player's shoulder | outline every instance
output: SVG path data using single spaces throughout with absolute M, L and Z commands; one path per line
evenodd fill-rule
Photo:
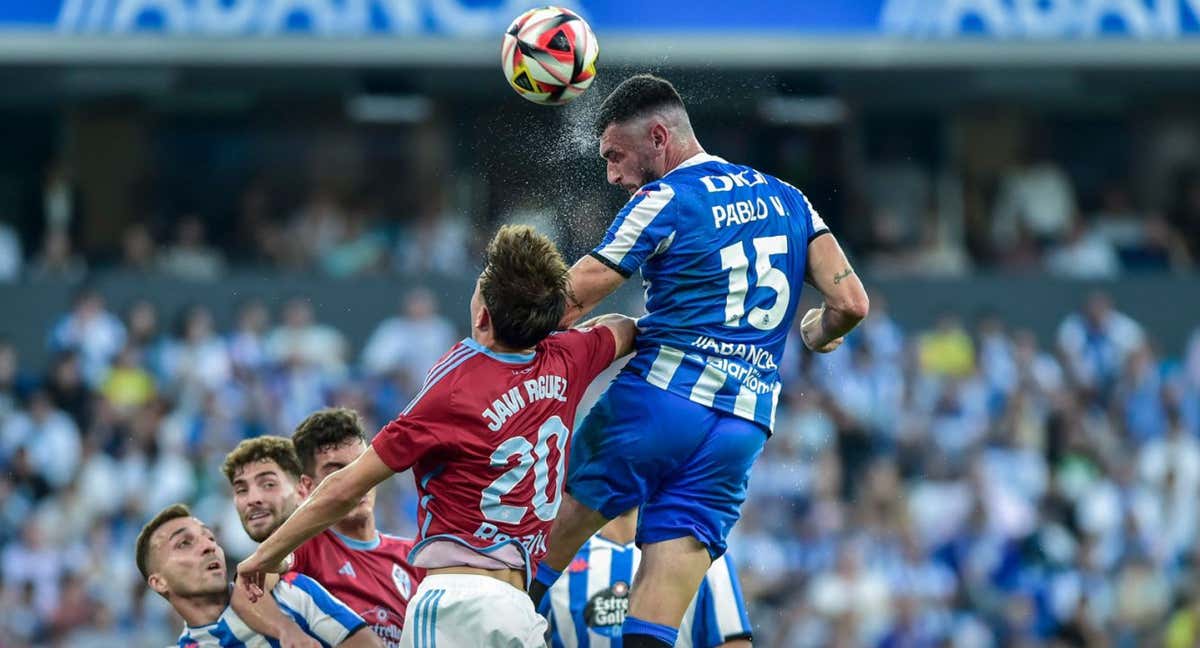
M 380 532 L 380 548 L 385 550 L 389 553 L 406 557 L 416 543 L 416 539 L 412 538 L 388 534 Z

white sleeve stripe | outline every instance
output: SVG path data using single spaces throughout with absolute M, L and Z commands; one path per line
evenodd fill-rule
M 619 265 L 632 249 L 643 232 L 674 197 L 674 190 L 666 185 L 660 185 L 659 189 L 649 192 L 643 200 L 630 210 L 619 227 L 612 241 L 597 252 L 612 262 Z
M 727 562 L 723 556 L 713 563 L 706 576 L 712 595 L 712 604 L 715 614 L 718 632 L 721 637 L 747 632 L 749 630 L 743 627 L 741 619 L 740 606 L 732 581 L 732 576 Z

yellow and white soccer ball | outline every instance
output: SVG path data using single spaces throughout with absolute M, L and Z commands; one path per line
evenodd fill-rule
M 592 83 L 596 74 L 595 66 L 599 51 L 598 42 L 589 25 L 578 14 L 566 9 L 551 6 L 528 10 L 515 19 L 505 32 L 500 59 L 506 79 L 519 95 L 532 102 L 545 105 L 559 105 L 566 104 L 582 94 Z

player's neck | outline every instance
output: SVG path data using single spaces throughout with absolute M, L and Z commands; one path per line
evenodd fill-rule
M 217 622 L 221 615 L 229 605 L 230 593 L 226 592 L 217 594 L 210 594 L 182 597 L 172 597 L 171 602 L 172 606 L 189 627 L 198 627 Z
M 357 541 L 364 542 L 375 542 L 379 537 L 374 516 L 370 515 L 362 518 L 341 520 L 333 526 L 333 530 L 341 536 Z
M 524 355 L 535 351 L 534 347 L 523 349 L 516 349 L 503 344 L 497 341 L 489 331 L 476 329 L 472 334 L 472 338 L 475 342 L 493 352 L 499 354 L 511 354 Z
M 691 141 L 681 144 L 678 148 L 668 151 L 665 162 L 666 170 L 668 173 L 691 158 L 705 152 L 696 139 L 692 139 Z

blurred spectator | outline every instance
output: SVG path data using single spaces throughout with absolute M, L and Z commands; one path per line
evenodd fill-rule
M 205 306 L 195 305 L 188 308 L 181 314 L 176 337 L 165 343 L 161 359 L 162 382 L 171 387 L 184 407 L 197 408 L 207 392 L 218 389 L 229 380 L 232 368 L 226 342 L 218 336 L 211 312 Z
M 1051 159 L 1046 149 L 1047 143 L 1043 134 L 1030 134 L 1025 145 L 1026 149 L 1019 167 L 1013 169 L 1002 178 L 993 214 L 993 241 L 1002 255 L 1005 248 L 1014 245 L 1022 232 L 1027 232 L 1041 245 L 1062 240 L 1068 233 L 1077 211 L 1075 193 L 1070 179 L 1058 163 Z
M 49 280 L 69 282 L 78 282 L 85 278 L 87 271 L 87 264 L 84 258 L 73 251 L 70 237 L 65 231 L 51 230 L 44 240 L 42 250 L 34 260 L 30 269 L 30 277 L 37 280 Z
M 270 322 L 270 312 L 261 300 L 255 299 L 243 303 L 239 306 L 236 318 L 236 327 L 229 339 L 229 355 L 234 367 L 251 371 L 262 369 L 267 361 L 265 339 Z
M 852 638 L 854 645 L 872 644 L 881 639 L 892 613 L 890 605 L 891 589 L 887 581 L 881 574 L 865 565 L 861 541 L 850 540 L 844 543 L 833 570 L 815 575 L 808 592 L 809 602 L 815 612 L 835 625 L 846 624 L 857 629 Z
M 1144 344 L 1144 334 L 1141 327 L 1133 319 L 1114 309 L 1111 299 L 1104 293 L 1093 293 L 1088 299 L 1082 311 L 1068 316 L 1059 327 L 1057 335 L 1057 345 L 1064 358 L 1068 375 L 1074 383 L 1101 397 L 1106 397 L 1116 380 L 1118 373 L 1125 364 L 1130 353 Z
M 345 370 L 346 346 L 342 335 L 333 328 L 314 321 L 313 307 L 308 299 L 298 297 L 290 299 L 284 306 L 281 325 L 277 326 L 266 338 L 265 346 L 268 359 L 279 365 L 294 363 L 313 366 L 340 376 Z
M 153 377 L 140 363 L 140 353 L 135 347 L 127 347 L 119 353 L 113 366 L 98 389 L 109 404 L 122 416 L 130 414 L 150 401 L 155 395 L 156 389 Z
M 78 354 L 72 350 L 59 353 L 51 363 L 50 371 L 45 384 L 50 397 L 55 406 L 69 415 L 81 430 L 90 422 L 89 410 L 92 399 L 92 393 L 83 380 Z
M 128 226 L 122 235 L 121 250 L 122 248 L 121 268 L 132 272 L 147 273 L 155 270 L 156 244 L 147 225 L 139 222 Z
M 9 456 L 19 448 L 26 448 L 31 466 L 52 488 L 62 488 L 73 478 L 78 470 L 82 447 L 79 429 L 67 414 L 56 408 L 45 390 L 37 390 L 29 397 L 28 412 L 17 413 L 6 420 L 1 431 L 4 455 Z
M 0 339 L 0 425 L 19 407 L 20 389 L 20 373 L 19 358 L 15 347 L 8 340 Z
M 435 189 L 425 196 L 423 206 L 415 221 L 401 229 L 393 255 L 394 266 L 397 271 L 411 274 L 436 273 L 451 275 L 461 275 L 471 273 L 473 265 L 468 255 L 470 227 L 465 216 L 450 208 L 442 191 Z
M 350 210 L 347 214 L 344 228 L 336 242 L 323 250 L 319 260 L 322 268 L 329 276 L 341 278 L 357 276 L 382 269 L 386 253 L 386 239 L 378 232 L 372 229 L 371 220 L 372 214 L 368 212 L 366 205 L 358 205 Z
M 157 340 L 159 333 L 159 312 L 154 303 L 144 299 L 138 299 L 131 304 L 126 312 L 125 324 L 127 328 L 128 344 L 144 351 L 148 352 Z
M 912 153 L 914 146 L 903 134 L 889 134 L 881 143 L 880 159 L 866 169 L 864 174 L 872 231 L 872 248 L 879 252 L 903 252 L 915 248 L 925 232 L 924 223 L 930 219 L 932 206 L 932 183 L 929 171 L 914 159 Z
M 290 224 L 290 233 L 285 250 L 291 250 L 292 263 L 300 267 L 308 267 L 315 260 L 322 256 L 343 238 L 346 226 L 346 217 L 344 209 L 332 191 L 321 188 L 311 192 L 306 200 L 292 216 Z
M 23 253 L 19 233 L 8 223 L 0 220 L 0 282 L 11 282 L 20 278 L 23 264 Z
M 163 251 L 158 261 L 159 266 L 163 272 L 170 276 L 186 280 L 204 281 L 217 279 L 224 271 L 225 262 L 221 252 L 207 244 L 204 221 L 196 214 L 187 214 L 180 219 L 177 225 L 175 242 Z
M 965 377 L 971 375 L 975 368 L 975 355 L 974 344 L 970 336 L 963 327 L 958 317 L 951 313 L 943 313 L 939 318 L 935 330 L 924 335 L 918 341 L 920 366 L 925 371 L 937 376 L 956 377 Z
M 51 331 L 50 342 L 53 351 L 76 350 L 80 352 L 85 377 L 90 385 L 96 385 L 103 376 L 110 361 L 125 344 L 125 328 L 119 319 L 107 310 L 103 296 L 93 289 L 85 288 L 77 294 L 71 312 L 61 318 Z
M 385 320 L 378 325 L 366 343 L 362 355 L 362 366 L 369 375 L 398 374 L 403 384 L 411 390 L 419 386 L 427 372 L 437 361 L 457 340 L 456 331 L 450 322 L 438 312 L 436 299 L 430 291 L 420 288 L 410 292 L 405 298 L 398 315 Z
M 1112 278 L 1118 275 L 1121 269 L 1120 261 L 1116 249 L 1110 240 L 1098 232 L 1090 228 L 1078 217 L 1073 217 L 1069 231 L 1062 242 L 1052 247 L 1046 256 L 1046 266 L 1049 272 L 1058 276 L 1079 279 L 1095 279 Z

